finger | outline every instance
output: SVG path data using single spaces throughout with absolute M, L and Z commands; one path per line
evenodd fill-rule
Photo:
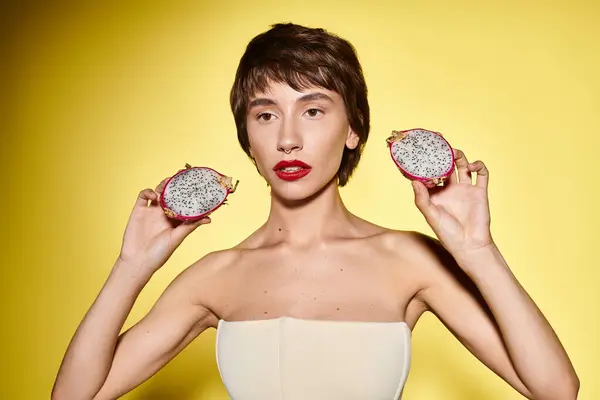
M 162 193 L 167 182 L 169 181 L 170 177 L 166 177 L 168 178 L 163 179 L 157 186 L 155 190 L 156 193 L 160 196 Z
M 182 223 L 173 230 L 172 236 L 173 244 L 177 246 L 182 243 L 185 238 L 201 225 L 208 224 L 212 221 L 209 217 L 205 217 L 201 219 L 193 221 L 187 221 Z
M 448 178 L 448 179 L 445 184 L 447 185 L 454 184 L 455 184 L 459 182 L 457 174 L 457 171 L 454 165 L 452 167 L 452 172 Z
M 457 168 L 458 174 L 458 181 L 461 182 L 472 184 L 471 174 L 468 169 L 468 161 L 465 155 L 462 151 L 458 149 L 454 149 L 455 159 L 455 164 Z
M 142 206 L 147 207 L 148 205 L 148 201 L 155 201 L 158 199 L 158 195 L 151 189 L 145 189 L 141 191 L 140 191 L 136 202 L 136 206 Z
M 476 172 L 475 185 L 479 187 L 486 188 L 488 187 L 489 177 L 489 172 L 487 168 L 483 162 L 478 160 L 468 165 L 469 171 Z
M 430 197 L 428 190 L 424 184 L 418 181 L 412 181 L 412 185 L 414 192 L 415 198 L 414 200 L 415 204 L 424 216 L 427 222 L 431 223 L 437 219 L 437 215 L 438 211 L 434 204 L 431 202 Z

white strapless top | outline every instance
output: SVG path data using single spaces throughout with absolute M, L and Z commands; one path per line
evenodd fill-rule
M 247 321 L 219 321 L 216 337 L 216 355 L 219 372 L 230 397 L 235 400 L 385 400 L 399 400 L 410 369 L 411 351 L 411 330 L 405 322 L 376 322 L 311 320 L 288 317 L 274 319 Z

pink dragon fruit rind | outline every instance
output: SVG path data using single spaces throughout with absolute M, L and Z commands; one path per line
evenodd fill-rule
M 453 172 L 455 163 L 454 152 L 451 146 L 441 133 L 421 128 L 412 129 L 401 131 L 393 131 L 391 136 L 387 139 L 390 152 L 390 156 L 404 177 L 410 180 L 416 180 L 425 184 L 426 186 L 431 187 L 443 185 L 444 183 Z M 394 143 L 404 139 L 412 133 L 417 131 L 421 131 L 434 134 L 439 138 L 447 145 L 451 160 L 446 170 L 436 176 L 421 176 L 413 174 L 407 171 L 403 165 L 395 158 L 393 153 Z
M 192 167 L 186 163 L 186 168 L 180 170 L 167 181 L 160 196 L 160 204 L 166 215 L 170 218 L 182 221 L 193 221 L 201 219 L 208 216 L 222 206 L 226 202 L 228 195 L 235 191 L 239 181 L 232 185 L 232 179 L 209 167 Z M 182 176 L 182 174 L 188 173 L 192 170 L 203 170 L 209 173 L 220 185 L 212 185 L 220 191 L 217 201 L 213 201 L 209 208 L 198 214 L 188 215 L 184 215 L 173 210 L 174 206 L 167 198 L 171 195 L 170 191 L 172 188 L 171 183 L 176 183 L 176 180 Z

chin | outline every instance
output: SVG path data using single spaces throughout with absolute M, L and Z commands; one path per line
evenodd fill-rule
M 270 183 L 272 195 L 276 197 L 285 203 L 303 203 L 309 201 L 317 196 L 332 184 L 335 184 L 335 177 L 328 181 L 324 180 L 310 179 L 302 179 L 295 181 L 285 181 L 275 177 Z

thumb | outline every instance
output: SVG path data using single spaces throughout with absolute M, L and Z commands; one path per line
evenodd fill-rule
M 436 211 L 435 206 L 431 203 L 428 189 L 426 187 L 424 184 L 415 180 L 411 182 L 415 196 L 414 201 L 417 207 L 425 217 L 428 222 L 434 219 Z
M 200 226 L 211 222 L 211 219 L 208 217 L 204 217 L 199 220 L 193 221 L 187 221 L 182 223 L 175 228 L 172 233 L 172 241 L 173 245 L 178 246 L 182 243 L 184 239 Z

